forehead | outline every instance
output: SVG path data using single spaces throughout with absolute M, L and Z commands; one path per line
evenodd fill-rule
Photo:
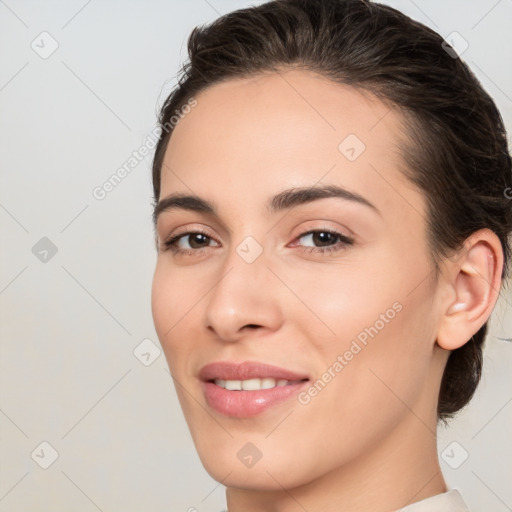
M 173 192 L 191 193 L 244 206 L 265 202 L 270 192 L 290 187 L 311 186 L 319 182 L 336 184 L 364 195 L 377 206 L 403 203 L 410 194 L 412 202 L 421 202 L 420 192 L 400 173 L 401 160 L 397 145 L 404 139 L 400 113 L 371 94 L 343 84 L 335 83 L 309 71 L 293 69 L 224 81 L 200 92 L 196 97 L 197 105 L 179 121 L 169 141 L 162 170 L 161 198 Z

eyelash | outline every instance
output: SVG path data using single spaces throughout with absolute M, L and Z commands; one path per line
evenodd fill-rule
M 305 236 L 317 233 L 327 233 L 341 240 L 333 247 L 304 247 L 303 250 L 306 253 L 320 253 L 323 255 L 327 255 L 336 252 L 354 244 L 354 240 L 336 231 L 328 229 L 318 229 L 305 232 L 299 235 L 297 241 Z M 209 247 L 204 247 L 197 249 L 181 249 L 176 246 L 178 240 L 186 236 L 201 234 L 212 240 L 215 240 L 208 232 L 201 229 L 180 233 L 170 238 L 163 243 L 164 248 L 163 251 L 171 250 L 174 255 L 193 255 L 197 256 L 202 254 Z

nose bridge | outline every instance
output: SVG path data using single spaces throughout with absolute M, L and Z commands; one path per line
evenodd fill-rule
M 229 254 L 223 263 L 219 278 L 208 296 L 208 303 L 206 309 L 206 326 L 213 329 L 218 336 L 226 340 L 236 340 L 243 328 L 248 325 L 264 327 L 274 329 L 278 326 L 281 320 L 281 311 L 277 294 L 272 292 L 273 287 L 277 284 L 267 266 L 267 259 L 264 254 L 262 245 L 258 243 L 254 237 L 247 236 L 237 245 L 232 247 Z

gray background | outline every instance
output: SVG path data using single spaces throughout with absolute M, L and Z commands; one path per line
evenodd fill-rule
M 237 8 L 263 2 L 215 0 L 161 1 L 0 1 L 0 168 L 0 223 L 2 232 L 0 276 L 1 339 L 0 380 L 0 511 L 105 511 L 218 511 L 224 506 L 224 488 L 206 474 L 194 449 L 151 321 L 150 290 L 155 257 L 151 219 L 150 155 L 144 159 L 101 201 L 92 194 L 140 148 L 154 127 L 157 109 L 173 85 L 185 53 L 185 41 L 192 28 Z M 439 430 L 439 449 L 443 471 L 449 485 L 460 489 L 472 510 L 512 511 L 511 460 L 512 343 L 498 339 L 512 337 L 512 293 L 505 291 L 495 311 L 485 354 L 485 374 L 474 401 L 448 428 Z M 512 132 L 512 0 L 470 1 L 395 0 L 387 2 L 446 36 L 456 30 L 470 44 L 463 56 L 496 101 Z

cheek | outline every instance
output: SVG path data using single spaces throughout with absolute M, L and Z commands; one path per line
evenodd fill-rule
M 422 305 L 415 301 L 401 297 L 400 305 L 387 314 L 387 323 L 379 318 L 393 304 L 386 296 L 383 301 L 363 304 L 364 313 L 357 312 L 359 302 L 355 300 L 343 302 L 340 306 L 345 308 L 334 325 L 336 336 L 315 347 L 321 361 L 315 387 L 319 390 L 311 400 L 296 412 L 297 432 L 308 432 L 308 438 L 319 439 L 328 432 L 329 446 L 310 445 L 309 450 L 305 447 L 304 457 L 311 457 L 311 464 L 322 450 L 326 465 L 335 467 L 341 461 L 350 459 L 386 437 L 401 421 L 407 419 L 423 399 L 429 374 L 431 346 L 428 335 L 428 329 L 420 329 L 418 319 L 422 317 Z M 287 431 L 289 438 L 294 436 Z
M 194 307 L 200 299 L 201 295 L 197 281 L 190 273 L 174 272 L 167 266 L 165 261 L 158 261 L 153 278 L 151 301 L 153 319 L 156 331 L 165 354 L 170 363 L 176 360 L 173 356 L 178 352 L 186 351 L 191 343 L 184 343 L 180 336 L 194 312 Z
M 387 348 L 401 348 L 401 340 L 410 337 L 421 337 L 422 328 L 429 327 L 428 320 L 434 293 L 429 287 L 427 278 L 431 270 L 425 255 L 421 250 L 422 244 L 418 240 L 416 252 L 412 249 L 407 250 L 398 243 L 377 246 L 370 251 L 362 251 L 353 256 L 349 254 L 340 263 L 310 272 L 296 272 L 297 293 L 312 312 L 330 328 L 332 336 L 342 343 L 357 337 L 361 339 L 372 339 L 372 332 L 378 338 L 387 340 Z
M 310 339 L 320 347 L 329 349 L 342 348 L 344 343 L 360 335 L 364 337 L 365 329 L 377 323 L 382 329 L 380 314 L 392 318 L 397 317 L 395 303 L 403 301 L 403 294 L 398 283 L 387 280 L 388 271 L 384 269 L 368 268 L 348 258 L 339 264 L 302 270 L 289 269 L 283 279 L 294 284 L 293 291 L 301 301 L 290 301 L 284 314 L 285 318 L 290 318 L 295 322 L 300 322 L 301 328 L 310 331 Z
M 431 362 L 435 328 L 432 307 L 432 291 L 422 279 L 428 274 L 427 265 L 422 266 L 421 258 L 411 257 L 405 261 L 402 252 L 402 261 L 397 254 L 387 258 L 387 264 L 372 268 L 347 264 L 328 272 L 316 273 L 297 281 L 297 292 L 310 311 L 307 315 L 295 315 L 305 332 L 315 354 L 311 358 L 317 360 L 317 371 L 324 372 L 331 370 L 336 376 L 330 392 L 324 395 L 325 402 L 337 403 L 340 396 L 344 397 L 339 407 L 352 409 L 350 414 L 360 414 L 370 402 L 381 408 L 383 403 L 403 409 L 403 405 L 394 393 L 406 403 L 412 402 L 419 396 Z

